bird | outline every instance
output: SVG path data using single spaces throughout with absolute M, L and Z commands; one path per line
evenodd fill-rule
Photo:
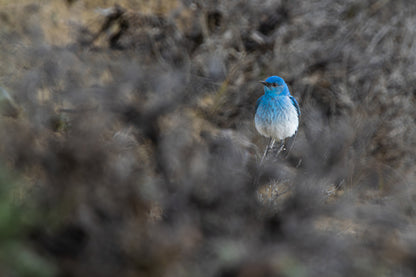
M 263 81 L 259 82 L 264 85 L 264 94 L 257 100 L 256 105 L 254 121 L 256 130 L 263 136 L 268 137 L 269 141 L 259 165 L 261 165 L 269 150 L 272 149 L 276 140 L 282 142 L 277 154 L 278 156 L 284 146 L 284 141 L 286 138 L 294 136 L 297 132 L 301 114 L 299 105 L 295 98 L 290 94 L 288 86 L 282 78 L 278 76 L 272 76 Z

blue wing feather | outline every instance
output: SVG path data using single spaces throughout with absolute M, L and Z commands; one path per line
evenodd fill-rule
M 300 109 L 298 103 L 294 97 L 290 95 L 291 96 L 289 96 L 291 100 L 297 111 L 298 116 L 299 118 L 301 114 Z

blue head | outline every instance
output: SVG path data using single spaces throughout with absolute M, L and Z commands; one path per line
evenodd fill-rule
M 290 95 L 288 88 L 286 84 L 282 78 L 277 76 L 270 76 L 272 77 L 268 77 L 265 81 L 261 81 L 261 82 L 264 86 L 265 95 L 266 94 L 287 95 Z

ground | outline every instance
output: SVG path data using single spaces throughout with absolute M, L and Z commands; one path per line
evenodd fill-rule
M 0 178 L 0 274 L 9 276 L 415 276 L 415 208 L 416 111 L 415 36 L 416 9 L 406 1 L 291 1 L 150 1 L 0 1 L 0 126 L 1 173 Z M 302 112 L 299 130 L 290 153 L 277 157 L 271 155 L 261 168 L 258 163 L 268 140 L 256 132 L 253 120 L 256 100 L 264 93 L 258 82 L 271 75 L 279 75 L 285 79 Z

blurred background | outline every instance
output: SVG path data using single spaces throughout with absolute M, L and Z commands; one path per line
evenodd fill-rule
M 0 1 L 0 276 L 9 276 L 290 276 L 416 276 L 416 188 L 416 6 L 411 0 L 275 1 L 122 0 Z M 259 81 L 276 74 L 285 79 L 302 112 L 299 131 L 291 151 L 280 157 L 270 157 L 261 169 L 258 164 L 268 140 L 256 133 L 253 120 L 256 100 L 264 93 Z

